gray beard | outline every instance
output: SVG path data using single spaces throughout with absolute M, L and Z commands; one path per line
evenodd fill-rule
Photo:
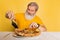
M 27 12 L 25 12 L 25 17 L 27 20 L 31 20 L 35 17 L 35 13 L 34 15 L 31 15 Z

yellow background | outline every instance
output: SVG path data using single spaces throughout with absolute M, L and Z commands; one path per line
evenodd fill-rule
M 28 3 L 32 2 L 36 2 L 39 6 L 39 11 L 38 9 L 37 15 L 40 17 L 47 28 L 47 31 L 51 32 L 55 32 L 56 30 L 56 32 L 60 31 L 60 0 L 0 0 L 0 31 L 13 31 L 14 29 L 11 24 L 11 21 L 5 18 L 6 11 L 9 10 L 11 10 L 15 12 L 13 13 L 25 12 L 26 8 Z

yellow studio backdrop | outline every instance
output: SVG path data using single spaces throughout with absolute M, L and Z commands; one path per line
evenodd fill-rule
M 39 9 L 37 13 L 37 14 L 41 19 L 46 27 L 47 27 L 47 31 L 51 32 L 55 32 L 56 30 L 56 32 L 60 31 L 60 0 L 0 0 L 0 31 L 13 31 L 14 29 L 15 28 L 11 25 L 11 21 L 10 20 L 5 18 L 5 15 L 7 10 L 11 10 L 15 12 L 13 13 L 25 12 L 26 10 L 27 4 L 31 2 L 35 2 L 39 5 Z

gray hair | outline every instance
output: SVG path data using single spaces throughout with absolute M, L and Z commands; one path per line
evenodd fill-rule
M 36 6 L 36 11 L 37 11 L 39 7 L 38 6 L 36 2 L 31 2 L 28 4 L 28 8 L 30 6 Z

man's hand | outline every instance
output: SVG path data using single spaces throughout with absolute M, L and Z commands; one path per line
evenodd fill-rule
M 14 18 L 14 14 L 13 11 L 7 11 L 6 14 L 6 18 L 10 19 L 11 20 L 15 19 Z
M 47 29 L 44 25 L 40 25 L 39 29 L 40 29 L 41 32 L 47 31 Z
M 30 25 L 30 28 L 37 28 L 38 26 L 38 24 L 34 22 L 33 21 Z
M 41 32 L 47 31 L 47 28 L 43 25 L 40 24 L 40 27 L 37 23 L 33 22 L 32 22 L 30 26 L 30 28 L 39 28 Z

